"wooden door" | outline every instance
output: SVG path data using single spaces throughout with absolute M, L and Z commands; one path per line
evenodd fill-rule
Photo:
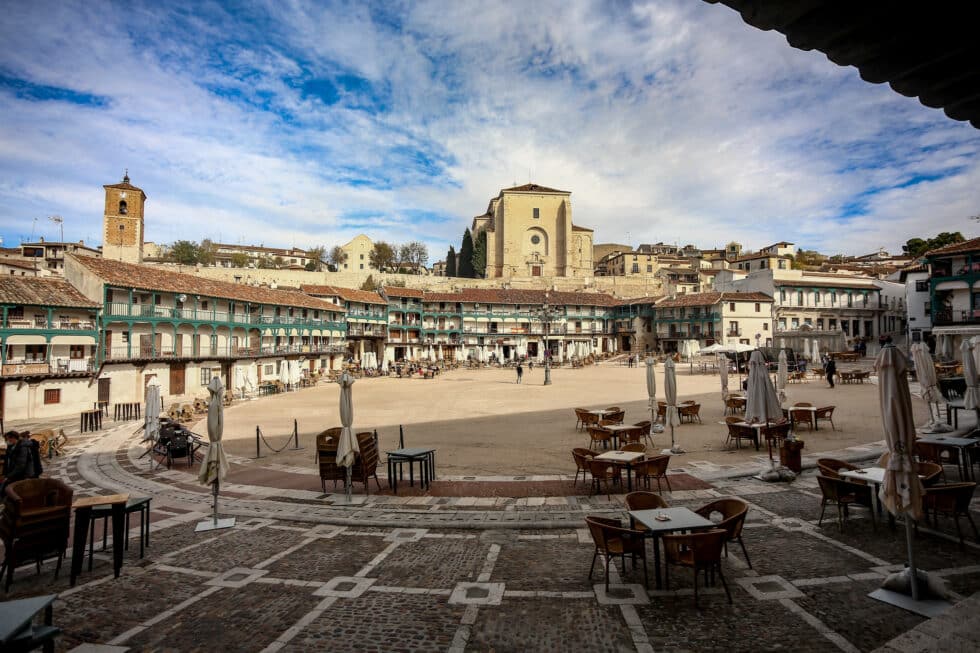
M 99 402 L 110 402 L 110 390 L 111 378 L 100 378 L 98 381 L 98 390 L 97 394 Z
M 140 356 L 146 358 L 151 357 L 153 352 L 152 343 L 152 335 L 148 334 L 141 334 L 139 337 L 139 348 Z
M 184 356 L 183 347 L 183 334 L 176 334 L 174 342 L 174 357 L 180 357 Z
M 540 277 L 542 271 L 541 266 L 536 266 L 536 265 L 531 267 L 531 270 L 532 276 Z
M 104 352 L 104 358 L 108 359 L 112 357 L 112 331 L 108 329 L 105 333 Z
M 170 395 L 182 395 L 185 391 L 185 365 L 182 363 L 172 363 L 170 367 Z

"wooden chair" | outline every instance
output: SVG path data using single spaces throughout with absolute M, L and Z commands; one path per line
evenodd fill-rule
M 592 477 L 592 494 L 596 494 L 601 493 L 604 482 L 608 499 L 610 495 L 609 484 L 618 481 L 621 477 L 620 467 L 608 461 L 599 460 L 593 459 L 588 460 L 589 470 Z
M 795 427 L 801 424 L 806 424 L 807 427 L 812 430 L 814 428 L 815 422 L 814 414 L 808 410 L 796 410 L 796 408 L 808 407 L 812 407 L 812 404 L 805 402 L 798 402 L 789 409 L 789 417 L 791 424 Z
M 682 423 L 685 419 L 693 423 L 695 419 L 700 423 L 702 423 L 699 413 L 701 405 L 693 402 L 693 404 L 683 404 L 678 406 L 679 419 Z
M 57 579 L 67 546 L 70 527 L 73 490 L 62 482 L 50 477 L 18 481 L 10 484 L 6 489 L 3 503 L 4 509 L 0 517 L 0 539 L 4 546 L 4 557 L 0 570 L 0 579 L 5 575 L 4 591 L 9 591 L 15 568 L 27 562 L 35 562 L 39 574 L 42 560 L 46 557 L 57 556 L 55 575 Z
M 645 491 L 635 491 L 627 494 L 625 498 L 626 507 L 628 511 L 657 509 L 670 507 L 665 499 L 656 493 Z M 652 534 L 647 527 L 642 524 L 637 524 L 631 517 L 631 528 L 646 534 Z
M 748 440 L 754 443 L 756 451 L 760 449 L 759 433 L 755 428 L 743 423 L 727 423 L 728 431 L 728 441 L 734 440 L 736 444 L 736 449 L 740 448 L 740 444 L 741 440 Z
M 662 424 L 666 424 L 666 417 L 667 403 L 658 401 L 657 412 L 657 421 Z
M 836 406 L 831 405 L 831 406 L 820 407 L 815 411 L 814 416 L 815 422 L 826 421 L 830 422 L 832 430 L 837 430 L 832 418 Z
M 590 449 L 598 448 L 596 446 L 601 444 L 603 449 L 608 449 L 611 441 L 611 433 L 600 426 L 591 426 L 587 429 L 590 436 Z
M 662 537 L 665 556 L 665 587 L 670 590 L 670 569 L 671 565 L 691 568 L 694 573 L 694 594 L 695 606 L 699 609 L 698 582 L 698 573 L 704 571 L 709 584 L 713 584 L 714 575 L 716 572 L 723 585 L 729 604 L 733 601 L 722 571 L 721 560 L 722 550 L 727 537 L 727 531 L 723 529 L 712 529 L 712 530 L 681 535 L 668 534 Z
M 726 530 L 726 537 L 724 550 L 726 558 L 728 554 L 727 543 L 737 541 L 741 547 L 747 563 L 750 569 L 752 568 L 751 562 L 742 538 L 742 530 L 748 510 L 748 504 L 740 499 L 730 498 L 714 501 L 694 511 L 706 519 L 711 519 L 711 514 L 720 513 L 722 519 L 716 523 L 717 527 Z
M 589 470 L 588 461 L 592 459 L 596 454 L 591 449 L 581 448 L 575 448 L 571 451 L 576 465 L 576 473 L 574 482 L 577 486 L 577 480 L 580 473 L 583 477 L 584 482 L 587 478 L 587 474 Z
M 973 482 L 931 486 L 926 488 L 922 498 L 923 511 L 927 519 L 930 510 L 933 515 L 933 526 L 938 528 L 937 515 L 941 514 L 954 520 L 961 548 L 964 546 L 964 539 L 959 520 L 960 516 L 965 516 L 969 522 L 973 530 L 975 540 L 980 541 L 980 533 L 970 513 L 970 506 L 977 483 Z
M 648 577 L 644 539 L 644 534 L 640 531 L 622 527 L 621 522 L 617 519 L 587 516 L 586 521 L 595 546 L 594 554 L 590 568 L 589 576 L 591 580 L 596 560 L 600 553 L 604 555 L 605 569 L 605 589 L 609 590 L 609 570 L 610 560 L 614 557 L 619 557 L 622 562 L 623 575 L 625 573 L 625 561 L 627 555 L 631 556 L 634 568 L 638 557 L 642 559 L 644 572 L 644 585 L 648 587 Z
M 643 480 L 645 487 L 650 488 L 650 478 L 656 479 L 658 486 L 658 492 L 662 492 L 661 480 L 665 481 L 669 492 L 672 492 L 669 478 L 667 474 L 667 470 L 671 456 L 669 455 L 658 455 L 646 459 L 641 463 L 634 464 L 635 472 L 638 484 Z
M 821 526 L 827 504 L 833 504 L 837 509 L 839 531 L 843 532 L 844 522 L 849 515 L 849 505 L 861 505 L 869 508 L 872 519 L 873 528 L 876 532 L 876 524 L 875 511 L 872 505 L 874 498 L 870 487 L 865 484 L 852 483 L 844 480 L 818 475 L 817 479 L 822 493 L 821 512 L 817 526 Z
M 611 406 L 604 409 L 604 410 L 608 412 L 617 412 L 623 409 L 617 406 Z

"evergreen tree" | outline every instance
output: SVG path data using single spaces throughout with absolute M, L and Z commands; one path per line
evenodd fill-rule
M 487 234 L 485 228 L 478 233 L 474 243 L 472 261 L 474 277 L 481 278 L 485 278 L 487 255 Z
M 445 277 L 453 277 L 457 276 L 457 268 L 456 253 L 454 247 L 450 246 L 446 259 Z
M 367 291 L 375 291 L 378 287 L 376 283 L 373 278 L 373 275 L 369 274 L 369 275 L 362 285 L 360 289 Z
M 457 276 L 463 278 L 474 278 L 473 261 L 473 251 L 474 247 L 471 233 L 468 227 L 464 232 L 462 240 L 461 247 L 457 261 Z

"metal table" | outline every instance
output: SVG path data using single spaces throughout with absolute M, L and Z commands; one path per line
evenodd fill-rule
M 938 435 L 918 437 L 917 442 L 927 443 L 941 447 L 955 449 L 959 450 L 960 463 L 962 466 L 962 474 L 961 478 L 965 481 L 972 480 L 972 465 L 968 457 L 968 452 L 965 450 L 980 445 L 980 440 L 972 438 L 958 437 L 950 437 Z
M 659 537 L 662 535 L 680 531 L 694 531 L 714 528 L 715 524 L 687 508 L 682 507 L 629 511 L 631 525 L 638 521 L 648 529 L 653 538 L 655 574 L 657 590 L 662 588 L 660 569 Z M 666 515 L 670 520 L 662 521 L 657 519 L 657 515 Z
M 54 638 L 62 631 L 52 625 L 53 611 L 52 603 L 57 599 L 57 595 L 45 595 L 0 603 L 0 650 L 31 650 L 43 645 L 43 652 L 48 653 L 54 651 Z M 41 626 L 32 626 L 32 619 L 43 610 L 44 620 Z
M 128 493 L 104 496 L 86 497 L 75 500 L 72 506 L 75 512 L 75 522 L 74 527 L 70 577 L 70 585 L 74 587 L 76 578 L 82 570 L 85 548 L 91 521 L 93 508 L 97 506 L 110 505 L 111 511 L 113 550 L 113 562 L 114 576 L 118 578 L 123 561 L 124 543 L 126 538 L 125 529 L 125 512 L 126 504 L 129 498 Z

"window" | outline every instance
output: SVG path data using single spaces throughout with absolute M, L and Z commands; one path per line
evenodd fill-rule
M 359 255 L 359 259 L 362 260 L 364 260 L 364 255 L 363 253 Z
M 274 366 L 271 364 L 267 364 L 263 366 L 263 374 L 269 376 L 273 375 L 274 371 Z
M 831 291 L 830 296 L 830 304 L 833 305 L 837 303 L 837 298 L 836 293 L 835 291 Z
M 806 305 L 805 304 L 804 299 L 804 295 L 803 291 L 798 291 L 797 294 L 797 305 L 802 306 Z
M 536 235 L 532 235 L 530 240 L 532 244 L 537 245 L 539 244 L 541 240 L 539 235 L 535 234 Z
M 929 284 L 928 280 L 916 280 L 915 283 L 915 292 L 929 292 Z
M 52 404 L 56 404 L 60 403 L 60 389 L 44 389 L 44 397 L 43 401 L 45 405 Z
M 121 215 L 127 215 L 128 211 L 128 206 L 126 200 L 120 200 L 118 207 L 118 213 Z
M 755 303 L 755 312 L 761 312 L 761 304 L 759 303 Z
M 837 327 L 837 320 L 832 318 L 828 320 L 828 329 L 831 330 L 835 330 Z
M 730 302 L 729 305 L 729 310 L 734 312 L 736 309 L 736 307 L 735 302 Z
M 201 307 L 200 305 L 201 310 L 208 310 L 208 301 L 206 300 L 202 301 L 201 302 Z
M 637 263 L 633 263 L 631 269 L 632 273 L 636 274 L 639 273 L 639 264 Z
M 798 330 L 799 326 L 799 318 L 791 318 L 791 326 L 792 330 Z
M 201 368 L 200 372 L 201 374 L 201 385 L 206 386 L 210 383 L 212 376 L 212 368 Z
M 768 331 L 769 329 L 769 324 L 768 322 L 764 322 L 763 325 L 763 331 Z
M 38 345 L 25 345 L 25 361 L 44 361 L 46 358 L 46 345 L 40 344 Z
M 533 219 L 539 219 L 540 217 L 540 209 L 538 208 L 534 208 L 532 209 L 533 213 Z
M 787 298 L 786 291 L 784 290 L 780 290 L 780 302 L 785 303 Z
M 781 258 L 778 262 L 778 269 L 786 269 L 786 261 L 782 259 Z
M 72 359 L 81 359 L 85 357 L 85 353 L 86 345 L 69 345 L 69 357 Z
M 364 269 L 364 264 L 362 263 L 360 264 L 359 265 L 359 269 Z
M 652 265 L 648 265 L 646 266 L 647 270 L 646 269 L 647 273 L 652 273 L 653 271 L 653 267 Z
M 849 308 L 853 307 L 853 296 L 849 293 L 847 296 L 847 307 Z

